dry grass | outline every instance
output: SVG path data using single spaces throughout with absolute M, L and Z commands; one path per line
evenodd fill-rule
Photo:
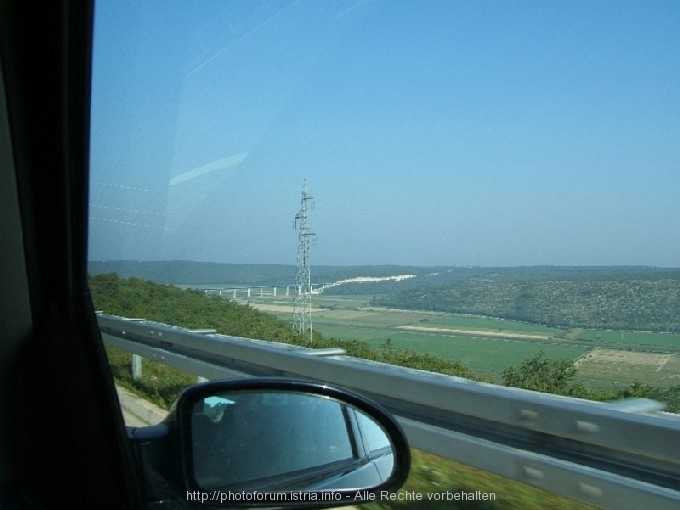
M 614 389 L 629 386 L 636 381 L 653 386 L 664 387 L 680 384 L 680 354 L 661 354 L 597 348 L 582 356 L 577 362 L 577 379 L 593 389 Z

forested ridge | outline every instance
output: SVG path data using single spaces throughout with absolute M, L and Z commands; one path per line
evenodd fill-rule
M 656 279 L 620 279 L 610 280 L 592 279 L 533 281 L 470 281 L 458 284 L 439 286 L 424 286 L 374 298 L 370 304 L 377 306 L 482 315 L 522 321 L 554 327 L 606 329 L 619 329 L 676 332 L 680 332 L 680 279 Z
M 612 281 L 680 279 L 680 269 L 642 266 L 527 266 L 505 267 L 447 266 L 409 266 L 388 264 L 376 265 L 331 266 L 313 264 L 311 270 L 312 283 L 316 286 L 358 276 L 383 277 L 408 274 L 415 277 L 397 282 L 381 282 L 366 284 L 349 284 L 327 289 L 328 293 L 372 294 L 385 293 L 386 288 L 392 291 L 403 290 L 414 287 L 447 285 L 468 282 L 508 282 L 574 280 L 601 280 Z M 240 264 L 203 262 L 180 260 L 154 261 L 110 260 L 88 262 L 88 271 L 91 275 L 115 273 L 122 278 L 134 277 L 159 283 L 208 285 L 241 284 L 254 286 L 263 285 L 285 285 L 295 283 L 296 268 L 295 264 Z
M 314 266 L 311 279 L 316 286 L 359 276 L 384 277 L 407 274 L 413 277 L 398 281 L 384 281 L 368 283 L 349 283 L 324 289 L 325 294 L 371 295 L 373 306 L 472 314 L 517 320 L 554 327 L 572 328 L 615 329 L 680 332 L 680 269 L 637 266 L 609 266 L 579 267 L 557 266 L 505 267 L 428 267 L 382 265 L 378 266 Z M 94 261 L 89 263 L 91 275 L 116 273 L 122 277 L 134 277 L 159 283 L 193 285 L 289 285 L 295 282 L 295 266 L 282 264 L 223 264 L 187 261 Z
M 195 285 L 230 285 L 237 284 L 255 286 L 291 285 L 295 283 L 297 269 L 294 264 L 237 264 L 202 262 L 177 260 L 163 261 L 144 261 L 115 260 L 111 261 L 89 261 L 88 270 L 91 275 L 116 273 L 121 278 L 134 277 L 159 283 Z M 312 283 L 316 286 L 359 276 L 389 276 L 397 274 L 423 274 L 427 272 L 443 270 L 441 268 L 430 268 L 390 265 L 352 266 L 315 266 L 312 270 Z

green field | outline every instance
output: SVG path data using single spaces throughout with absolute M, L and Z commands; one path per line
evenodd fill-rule
M 412 332 L 403 332 L 396 328 L 371 326 L 355 324 L 350 325 L 333 322 L 327 316 L 323 319 L 314 318 L 314 328 L 325 336 L 347 339 L 351 338 L 364 341 L 373 347 L 379 347 L 390 337 L 393 347 L 410 349 L 414 351 L 427 353 L 453 361 L 460 361 L 478 373 L 492 376 L 497 375 L 507 366 L 515 366 L 540 351 L 544 352 L 549 359 L 566 358 L 575 359 L 587 351 L 587 347 L 562 343 L 538 342 L 523 341 L 514 339 L 467 336 L 442 333 Z
M 515 340 L 427 333 L 397 333 L 391 335 L 392 343 L 396 348 L 406 348 L 419 352 L 423 352 L 454 361 L 459 361 L 476 372 L 486 375 L 498 374 L 504 369 L 510 366 L 517 366 L 524 360 L 541 351 L 545 353 L 546 357 L 553 359 L 563 358 L 574 359 L 583 354 L 588 349 L 582 346 L 531 342 Z M 368 341 L 369 345 L 376 346 L 381 342 L 373 341 Z
M 411 349 L 455 361 L 460 361 L 474 371 L 487 376 L 498 376 L 503 369 L 509 366 L 515 366 L 542 350 L 549 359 L 561 358 L 576 359 L 587 351 L 589 347 L 546 339 L 561 332 L 557 329 L 531 325 L 513 321 L 471 316 L 412 311 L 369 308 L 349 310 L 322 310 L 313 314 L 314 328 L 325 336 L 341 338 L 353 338 L 364 341 L 373 347 L 378 347 L 390 338 L 394 347 Z M 499 333 L 545 335 L 546 341 L 526 341 L 521 339 L 489 336 L 473 333 L 487 331 L 493 334 Z M 408 331 L 401 328 L 405 327 L 435 328 L 439 331 Z M 439 329 L 452 329 L 457 333 L 444 332 Z M 461 330 L 471 334 L 457 334 Z M 324 304 L 322 300 L 318 300 L 320 305 Z
M 497 319 L 493 318 L 458 315 L 448 315 L 446 316 L 427 320 L 427 324 L 438 325 L 453 328 L 465 328 L 481 330 L 544 334 L 548 336 L 560 336 L 564 334 L 564 330 L 533 325 L 511 320 Z
M 588 347 L 561 341 L 548 340 L 549 336 L 554 335 L 558 330 L 516 322 L 486 318 L 413 311 L 366 308 L 351 308 L 352 305 L 364 302 L 365 296 L 357 297 L 344 297 L 342 302 L 347 307 L 339 307 L 337 297 L 332 300 L 336 306 L 332 309 L 315 310 L 313 314 L 314 329 L 329 338 L 354 339 L 366 342 L 372 347 L 380 347 L 390 337 L 393 346 L 430 354 L 453 361 L 460 361 L 481 375 L 497 380 L 501 371 L 508 366 L 515 366 L 540 351 L 544 352 L 549 359 L 561 358 L 576 359 L 587 351 Z M 532 341 L 513 338 L 486 336 L 474 332 L 487 330 L 491 336 L 500 333 L 544 335 L 544 341 Z M 460 330 L 467 330 L 471 334 L 461 334 L 438 331 L 408 331 L 403 327 L 415 327 Z M 324 299 L 315 299 L 314 306 L 328 306 L 329 302 Z M 291 313 L 276 313 L 281 319 L 291 319 Z M 254 300 L 254 304 L 261 303 L 273 304 L 273 300 Z M 284 304 L 280 298 L 275 304 Z
M 594 389 L 615 389 L 629 386 L 636 380 L 653 386 L 664 387 L 680 384 L 680 353 L 672 354 L 680 345 L 680 335 L 663 333 L 553 328 L 516 321 L 477 316 L 366 307 L 366 296 L 314 296 L 313 328 L 328 338 L 353 339 L 365 342 L 374 348 L 379 348 L 389 337 L 393 347 L 431 354 L 448 360 L 461 362 L 487 380 L 502 383 L 501 372 L 509 366 L 519 366 L 521 362 L 541 351 L 550 359 L 573 359 L 578 365 L 576 381 Z M 289 321 L 292 317 L 292 298 L 256 298 L 251 301 L 254 306 L 271 305 L 290 307 L 287 311 L 276 311 L 279 318 Z M 636 346 L 649 350 L 668 351 L 664 354 L 630 352 Z
M 586 330 L 578 333 L 577 338 L 586 340 L 597 341 L 613 344 L 636 345 L 648 345 L 652 346 L 680 348 L 680 334 L 644 332 L 603 330 Z

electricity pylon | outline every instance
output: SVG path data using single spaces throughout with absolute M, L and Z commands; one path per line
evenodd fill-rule
M 309 334 L 310 343 L 312 339 L 311 296 L 311 273 L 309 259 L 310 240 L 315 235 L 307 225 L 308 213 L 312 198 L 307 191 L 306 179 L 303 184 L 300 210 L 295 217 L 294 226 L 298 231 L 297 269 L 296 280 L 296 289 L 294 305 L 294 312 L 293 323 L 295 330 L 304 335 Z

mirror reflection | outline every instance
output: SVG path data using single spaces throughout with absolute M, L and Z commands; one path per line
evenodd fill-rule
M 256 390 L 217 394 L 197 401 L 192 408 L 191 433 L 194 476 L 199 487 L 206 490 L 256 490 L 261 491 L 361 489 L 374 487 L 386 481 L 394 471 L 394 449 L 386 432 L 371 416 L 353 406 L 324 396 L 301 393 Z

